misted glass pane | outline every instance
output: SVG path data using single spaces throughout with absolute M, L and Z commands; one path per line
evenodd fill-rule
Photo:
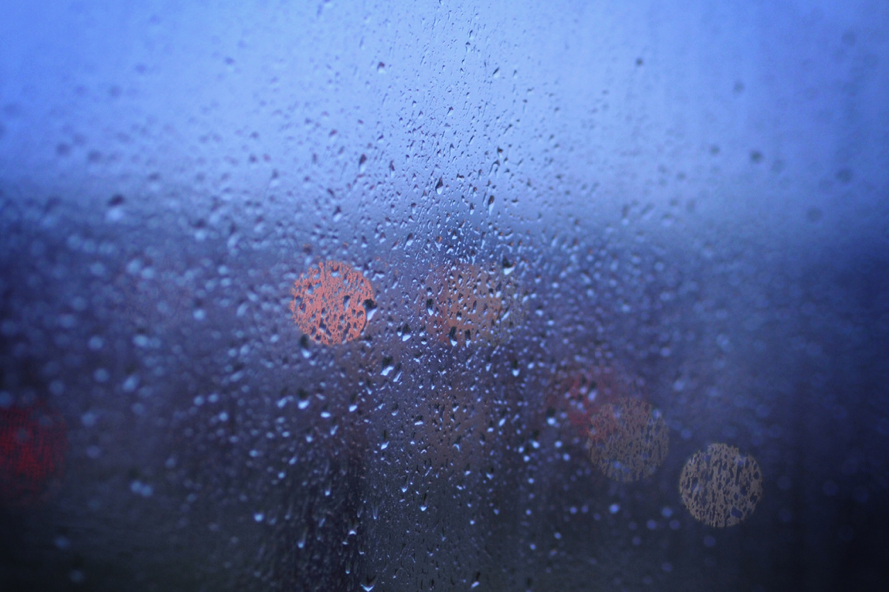
M 889 576 L 889 9 L 885 1 L 556 2 L 87 2 L 11 0 L 0 15 L 0 591 L 441 590 L 883 590 Z

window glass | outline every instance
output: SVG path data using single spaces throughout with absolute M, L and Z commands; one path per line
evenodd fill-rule
M 428 2 L 13 2 L 0 23 L 0 590 L 790 590 L 879 589 L 889 576 L 889 200 L 889 7 L 883 2 Z

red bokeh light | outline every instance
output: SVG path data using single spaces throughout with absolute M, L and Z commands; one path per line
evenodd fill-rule
M 594 366 L 587 368 L 576 368 L 561 371 L 558 375 L 551 392 L 549 404 L 558 410 L 565 412 L 570 426 L 582 437 L 587 438 L 593 418 L 605 405 L 614 404 L 628 396 L 633 392 L 632 386 L 619 376 L 615 369 L 605 366 Z
M 10 506 L 30 505 L 43 500 L 57 489 L 62 477 L 68 445 L 66 423 L 60 414 L 42 400 L 30 405 L 12 405 L 6 408 L 0 407 L 0 504 Z

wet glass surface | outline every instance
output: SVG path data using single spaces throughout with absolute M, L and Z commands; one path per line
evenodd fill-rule
M 882 3 L 531 3 L 244 3 L 226 6 L 163 2 L 142 6 L 109 2 L 11 3 L 0 29 L 0 590 L 883 590 L 889 571 L 889 45 L 889 9 Z

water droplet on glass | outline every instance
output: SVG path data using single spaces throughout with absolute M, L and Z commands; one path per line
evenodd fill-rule
M 119 194 L 116 194 L 110 198 L 108 202 L 108 209 L 106 212 L 106 220 L 110 222 L 116 222 L 120 220 L 124 217 L 124 204 L 125 200 L 123 196 Z

